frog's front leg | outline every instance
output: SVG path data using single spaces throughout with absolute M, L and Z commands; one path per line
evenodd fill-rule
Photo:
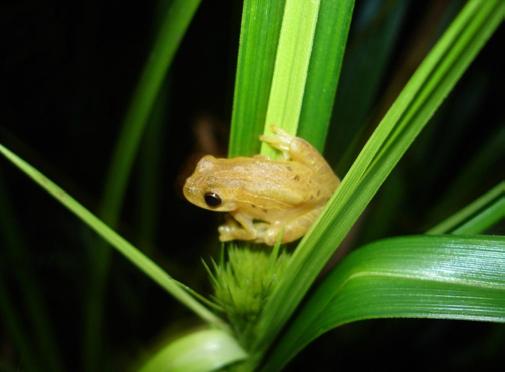
M 225 224 L 221 225 L 218 229 L 219 233 L 219 241 L 244 240 L 253 240 L 256 238 L 257 234 L 256 230 L 253 224 L 251 217 L 245 214 L 241 213 L 236 213 L 227 215 Z
M 272 246 L 275 244 L 281 233 L 282 233 L 282 239 L 281 243 L 287 243 L 301 238 L 315 221 L 323 210 L 324 206 L 320 206 L 292 219 L 286 224 L 275 223 L 270 226 L 262 235 L 260 239 L 267 245 Z

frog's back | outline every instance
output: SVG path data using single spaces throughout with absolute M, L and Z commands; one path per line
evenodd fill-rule
M 229 172 L 229 177 L 226 177 L 233 185 L 241 190 L 241 196 L 245 199 L 253 199 L 256 204 L 266 204 L 270 205 L 279 204 L 277 208 L 285 208 L 307 203 L 316 204 L 327 200 L 338 184 L 338 179 L 333 175 L 336 180 L 321 180 L 321 174 L 316 174 L 313 169 L 306 165 L 295 161 L 273 160 L 257 156 L 252 158 L 240 157 L 226 160 L 226 167 L 222 167 L 222 172 Z

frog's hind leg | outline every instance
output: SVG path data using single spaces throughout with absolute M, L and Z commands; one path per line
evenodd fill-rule
M 275 149 L 281 151 L 284 159 L 288 160 L 292 158 L 290 152 L 290 144 L 292 140 L 296 138 L 288 133 L 282 129 L 272 124 L 271 129 L 273 134 L 269 135 L 260 135 L 259 140 L 266 143 Z
M 326 163 L 325 159 L 322 156 L 310 143 L 299 137 L 292 136 L 282 129 L 273 125 L 271 128 L 273 135 L 261 135 L 260 140 L 268 144 L 272 147 L 282 152 L 283 156 L 286 160 L 293 160 L 307 165 L 313 168 Z
M 265 244 L 272 246 L 275 244 L 279 236 L 282 232 L 282 243 L 287 243 L 301 238 L 308 230 L 320 214 L 322 212 L 323 206 L 312 210 L 293 219 L 286 224 L 272 224 L 265 232 L 261 238 Z
M 275 126 L 272 126 L 273 135 L 266 135 L 260 136 L 260 140 L 279 150 L 283 153 L 285 159 L 295 161 L 303 164 L 312 169 L 314 181 L 319 185 L 325 185 L 325 188 L 332 191 L 337 187 L 340 181 L 322 155 L 308 142 L 301 138 L 292 136 L 283 130 Z

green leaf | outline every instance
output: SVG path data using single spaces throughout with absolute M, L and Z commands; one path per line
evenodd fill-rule
M 355 18 L 351 32 L 351 36 L 342 67 L 342 74 L 333 109 L 333 123 L 330 127 L 328 136 L 331 146 L 325 149 L 325 155 L 330 164 L 338 164 L 335 168 L 338 174 L 348 169 L 359 151 L 359 147 L 365 139 L 365 129 L 370 120 L 372 106 L 378 94 L 381 81 L 389 65 L 390 58 L 396 44 L 407 8 L 412 3 L 401 0 L 382 0 L 371 2 L 363 2 Z M 369 59 L 373 55 L 373 64 Z
M 304 138 L 312 144 L 322 153 L 324 146 L 332 112 L 333 105 L 343 59 L 354 6 L 354 0 L 342 0 L 338 1 L 328 0 L 321 0 L 315 33 L 300 117 L 298 135 Z
M 43 358 L 43 362 L 34 363 L 39 367 L 55 372 L 64 370 L 61 364 L 62 359 L 50 319 L 46 303 L 32 266 L 32 260 L 29 255 L 29 251 L 23 234 L 17 222 L 18 217 L 9 197 L 6 186 L 3 182 L 4 175 L 0 170 L 0 247 L 0 261 L 7 267 L 13 266 L 12 274 L 18 285 L 22 289 L 21 293 L 10 293 L 5 289 L 4 280 L 0 272 L 0 311 L 8 324 L 7 329 L 16 345 L 15 348 L 20 351 L 21 359 L 27 360 L 33 357 L 23 354 L 30 348 L 19 343 L 28 340 L 38 345 L 37 354 Z M 24 305 L 27 315 L 24 321 L 18 320 L 19 311 L 13 311 L 15 302 L 18 307 Z M 29 371 L 28 361 L 25 367 Z
M 137 238 L 136 240 L 144 252 L 149 253 L 153 252 L 153 244 L 157 231 L 159 216 L 159 210 L 161 206 L 160 198 L 163 193 L 161 189 L 162 163 L 165 139 L 164 127 L 167 121 L 168 101 L 168 90 L 165 86 L 160 92 L 152 113 L 150 117 L 150 121 L 146 129 L 139 157 L 139 176 L 137 177 L 138 191 L 136 199 L 138 212 L 136 220 L 137 232 Z
M 150 115 L 177 49 L 201 0 L 174 0 L 169 5 L 161 22 L 147 61 L 144 67 L 121 128 L 113 153 L 105 183 L 99 215 L 107 223 L 112 227 L 116 227 L 122 207 L 124 196 L 134 161 L 137 155 L 140 142 Z M 86 316 L 84 324 L 85 354 L 84 359 L 87 364 L 84 369 L 90 371 L 96 370 L 98 365 L 101 335 L 103 299 L 111 252 L 104 243 L 99 240 L 91 242 L 89 251 L 94 265 L 90 267 L 90 276 L 86 307 Z
M 188 371 L 195 372 L 204 372 L 217 370 L 235 362 L 245 359 L 247 355 L 234 338 L 222 330 L 209 329 L 207 330 L 200 330 L 184 336 L 170 343 L 155 354 L 138 370 L 141 372 L 184 372 Z
M 171 295 L 190 309 L 207 322 L 223 328 L 227 327 L 223 321 L 217 317 L 206 308 L 198 302 L 179 285 L 177 281 L 172 278 L 155 263 L 104 223 L 57 185 L 32 166 L 12 152 L 0 144 L 0 153 L 4 156 L 31 179 L 93 230 L 107 242 Z
M 275 124 L 284 127 L 293 135 L 298 125 L 298 134 L 306 139 L 322 150 L 325 140 L 341 66 L 353 7 L 354 0 L 337 1 L 325 0 L 309 2 L 260 0 L 246 0 L 244 5 L 230 140 L 229 156 L 248 155 L 258 154 L 260 147 L 258 135 L 268 130 L 268 125 Z M 282 21 L 283 27 L 282 46 L 277 50 Z M 300 101 L 301 92 L 304 100 Z M 307 57 L 309 63 L 307 71 Z M 274 77 L 274 65 L 276 70 Z
M 294 134 L 299 120 L 302 126 L 301 130 L 304 136 L 321 148 L 324 143 L 347 37 L 354 1 L 350 0 L 337 2 L 322 0 L 319 8 L 319 1 L 301 2 L 290 0 L 285 2 L 284 13 L 277 7 L 280 2 L 245 1 L 235 95 L 229 156 L 256 154 L 259 147 L 258 136 L 264 126 L 267 133 L 269 124 L 277 124 Z M 259 5 L 263 5 L 262 12 L 256 13 Z M 279 46 L 275 38 L 280 35 Z
M 475 155 L 464 167 L 456 179 L 450 184 L 445 193 L 441 198 L 442 202 L 435 207 L 431 214 L 433 222 L 439 219 L 449 210 L 456 210 L 465 198 L 470 199 L 475 191 L 482 186 L 484 181 L 489 179 L 489 168 L 495 164 L 503 162 L 503 151 L 505 140 L 505 122 L 502 122 L 498 129 L 490 134 L 488 139 L 482 145 L 479 150 Z
M 319 219 L 297 247 L 291 262 L 274 293 L 266 305 L 258 325 L 257 358 L 261 357 L 289 318 L 317 276 L 389 174 L 451 90 L 483 45 L 502 21 L 505 8 L 505 3 L 499 0 L 481 1 L 469 1 L 423 62 L 372 135 L 331 199 Z
M 505 217 L 505 182 L 504 180 L 485 194 L 467 206 L 428 231 L 427 234 L 439 234 L 443 233 L 462 234 L 472 234 L 482 232 Z
M 106 182 L 101 214 L 105 221 L 114 225 L 117 221 L 127 183 L 144 129 L 170 65 L 177 49 L 201 0 L 174 0 L 168 9 L 146 63 L 122 125 L 122 129 L 115 147 Z
M 272 78 L 274 69 L 274 65 L 285 0 L 244 0 L 242 20 L 235 90 L 229 148 L 229 157 L 240 156 L 250 156 L 258 153 L 260 148 L 258 137 L 263 131 Z
M 271 134 L 270 125 L 274 124 L 292 134 L 296 134 L 303 100 L 309 62 L 312 50 L 315 28 L 318 18 L 319 0 L 300 2 L 296 0 L 286 0 L 274 69 L 274 73 L 271 86 L 265 123 L 265 134 Z M 271 157 L 275 157 L 276 151 L 266 144 L 262 143 L 261 154 Z
M 23 370 L 30 371 L 39 371 L 41 366 L 37 353 L 34 352 L 28 332 L 26 332 L 26 326 L 19 315 L 15 305 L 12 300 L 12 298 L 9 294 L 1 272 L 0 273 L 0 318 L 2 321 L 2 327 L 5 333 L 9 337 L 9 341 L 15 349 L 21 360 L 20 366 Z
M 265 366 L 265 370 L 279 370 L 300 350 L 315 338 L 331 329 L 343 324 L 365 319 L 410 317 L 505 322 L 505 237 L 469 236 L 418 236 L 388 239 L 372 243 L 350 254 L 323 282 L 305 305 L 281 339 Z

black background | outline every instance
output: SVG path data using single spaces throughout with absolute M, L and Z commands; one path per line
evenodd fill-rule
M 0 141 L 37 167 L 93 211 L 97 210 L 111 153 L 133 90 L 150 47 L 159 11 L 156 2 L 89 1 L 45 2 L 21 0 L 2 3 L 0 18 L 2 47 L 0 71 Z M 226 129 L 230 120 L 241 8 L 240 2 L 230 1 L 203 1 L 176 56 L 168 77 L 167 115 L 163 135 L 160 208 L 154 258 L 178 279 L 204 292 L 209 290 L 200 259 L 216 253 L 215 228 L 219 217 L 191 206 L 181 198 L 177 180 L 195 148 L 192 127 L 203 118 L 210 119 L 222 134 L 216 140 L 222 154 L 226 152 Z M 503 345 L 504 329 L 490 324 L 424 320 L 379 320 L 345 326 L 319 339 L 292 362 L 291 369 L 318 364 L 329 370 L 373 365 L 377 369 L 439 370 L 489 368 L 505 361 L 496 345 Z M 0 171 L 15 215 L 13 220 L 21 232 L 29 253 L 29 262 L 11 262 L 1 267 L 15 301 L 22 290 L 14 281 L 16 266 L 29 264 L 43 292 L 67 367 L 77 371 L 81 361 L 83 295 L 87 286 L 87 259 L 83 242 L 90 233 L 73 216 L 5 161 L 0 160 Z M 409 179 L 407 209 L 393 224 L 390 234 L 420 233 L 427 223 L 422 207 L 436 202 L 465 165 L 504 121 L 502 84 L 504 32 L 502 27 L 485 48 L 455 89 L 472 89 L 474 79 L 484 79 L 485 87 L 471 124 L 457 132 L 461 139 L 436 179 L 423 182 L 422 170 L 434 164 L 441 142 L 432 143 L 427 158 L 410 166 L 406 159 L 400 164 Z M 127 262 L 115 254 L 105 304 L 105 369 L 118 370 L 131 363 L 163 333 L 195 324 L 192 315 L 154 285 Z M 383 83 L 383 88 L 407 49 L 418 21 L 433 3 L 416 1 L 410 7 Z M 119 230 L 133 241 L 137 207 L 142 200 L 135 180 L 140 173 L 137 167 L 133 174 Z M 472 199 L 503 178 L 503 166 L 490 164 L 490 174 L 473 193 Z M 6 332 L 0 329 L 0 359 L 15 361 L 16 357 Z M 452 134 L 442 126 L 436 132 L 443 138 Z

